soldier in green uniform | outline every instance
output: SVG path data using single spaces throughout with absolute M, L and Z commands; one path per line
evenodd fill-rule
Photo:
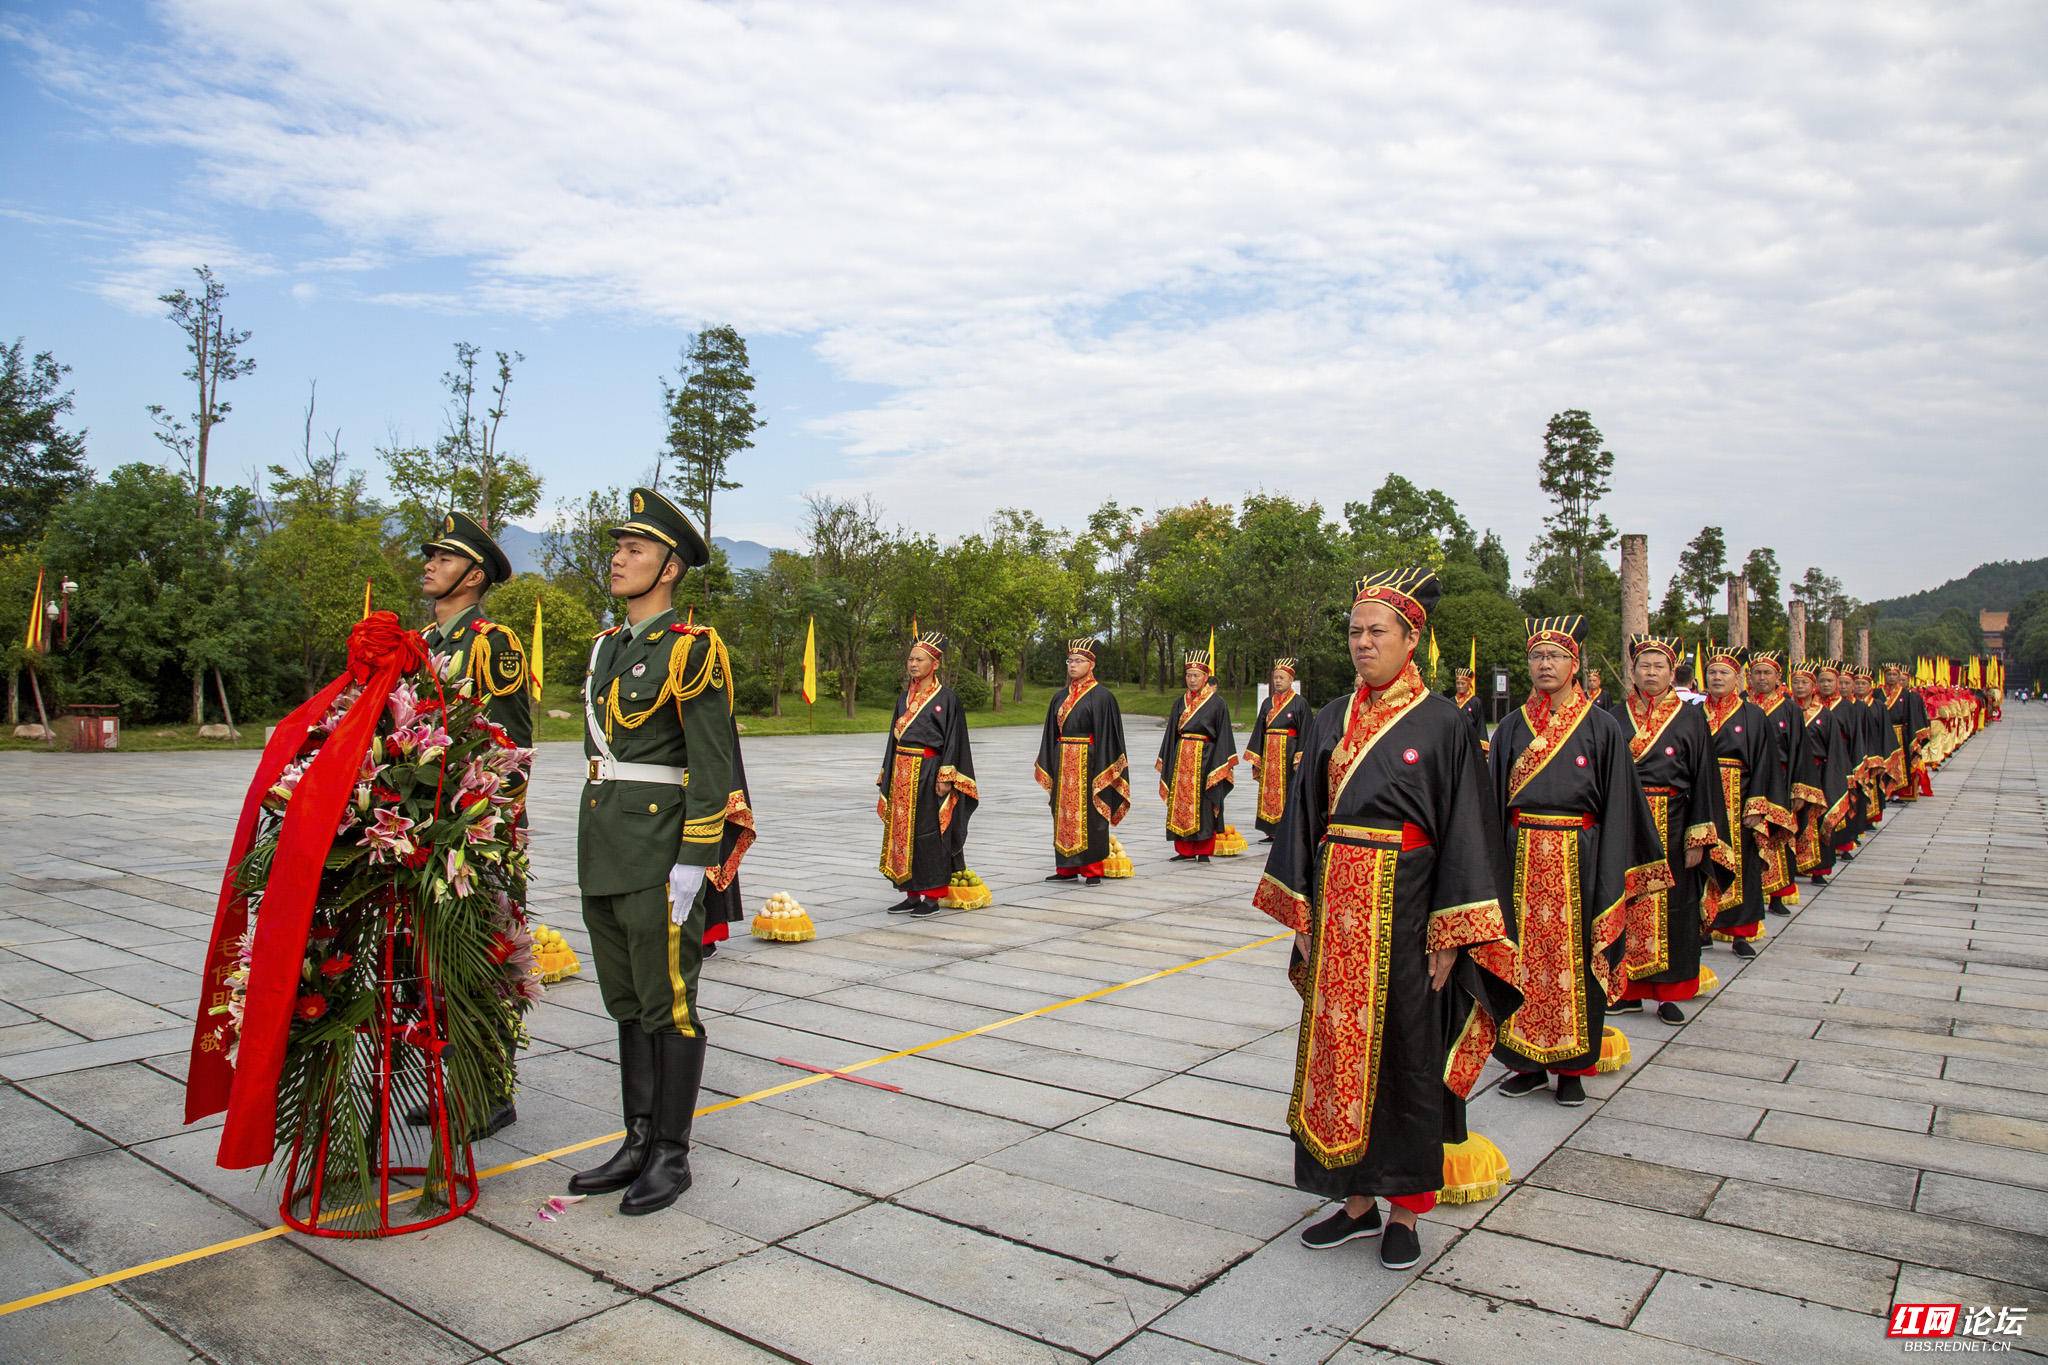
M 591 653 L 584 691 L 587 779 L 579 801 L 578 876 L 602 997 L 618 1028 L 625 1143 L 609 1160 L 572 1178 L 570 1189 L 585 1194 L 625 1189 L 620 1212 L 645 1215 L 668 1206 L 690 1185 L 689 1139 L 707 1045 L 696 996 L 705 925 L 738 896 L 736 870 L 754 835 L 732 708 L 733 686 L 725 645 L 712 628 L 678 620 L 672 600 L 685 569 L 709 562 L 709 548 L 683 511 L 655 490 L 633 489 L 628 520 L 613 529 L 610 591 L 627 603 L 627 623 L 600 634 Z
M 445 515 L 440 536 L 423 544 L 422 592 L 432 604 L 435 622 L 421 633 L 445 676 L 455 683 L 470 678 L 476 695 L 484 700 L 486 715 L 522 748 L 532 745 L 532 719 L 529 701 L 530 676 L 524 647 L 512 629 L 484 617 L 481 601 L 488 588 L 511 578 L 509 559 L 479 523 L 459 511 Z
M 451 687 L 467 681 L 484 706 L 485 715 L 522 748 L 532 746 L 529 666 L 523 645 L 512 629 L 486 618 L 482 608 L 483 594 L 512 575 L 509 559 L 480 523 L 460 511 L 446 513 L 438 535 L 420 546 L 423 559 L 421 590 L 430 603 L 435 621 L 421 632 L 441 674 Z M 471 1139 L 496 1133 L 516 1121 L 513 1094 L 507 1093 L 482 1125 L 470 1133 Z M 523 784 L 507 791 L 516 798 L 515 819 L 525 823 Z M 407 1116 L 416 1127 L 431 1121 L 424 1105 Z

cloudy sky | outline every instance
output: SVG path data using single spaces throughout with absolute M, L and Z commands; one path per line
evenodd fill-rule
M 0 330 L 70 362 L 98 464 L 151 456 L 145 403 L 181 403 L 179 338 L 153 300 L 204 260 L 227 280 L 259 364 L 217 439 L 230 470 L 282 458 L 296 447 L 307 379 L 320 379 L 319 421 L 366 461 L 389 432 L 426 441 L 439 425 L 435 381 L 458 337 L 526 353 L 505 438 L 542 469 L 551 498 L 638 477 L 661 436 L 657 378 L 690 328 L 729 320 L 750 337 L 768 428 L 719 515 L 721 532 L 793 545 L 804 490 L 872 491 L 903 524 L 959 534 L 1009 504 L 1075 523 L 1108 496 L 1145 507 L 1259 487 L 1342 504 L 1393 471 L 1444 489 L 1520 554 L 1539 527 L 1535 464 L 1550 413 L 1587 407 L 1620 457 L 1609 513 L 1650 536 L 1659 587 L 1683 541 L 1712 520 L 1737 551 L 1772 544 L 1793 573 L 1818 562 L 1866 599 L 1937 583 L 1985 559 L 2048 554 L 2043 147 L 2048 143 L 2048 12 L 2035 2 L 1469 5 L 1064 3 L 954 10 L 928 3 L 758 4 L 177 0 L 140 6 L 0 4 Z

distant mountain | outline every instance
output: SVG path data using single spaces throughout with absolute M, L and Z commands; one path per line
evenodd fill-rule
M 543 534 L 510 523 L 502 529 L 497 537 L 510 562 L 515 573 L 542 572 L 541 553 L 544 542 Z M 734 540 L 720 536 L 713 536 L 713 544 L 724 551 L 732 568 L 738 570 L 767 567 L 772 548 L 749 540 Z
M 1980 610 L 2011 611 L 2031 593 L 2048 589 L 2048 558 L 2023 561 L 2000 561 L 1980 565 L 1962 578 L 1950 580 L 1939 587 L 1872 604 L 1879 619 L 1907 619 L 1938 614 L 1954 608 L 1961 608 L 1974 617 Z

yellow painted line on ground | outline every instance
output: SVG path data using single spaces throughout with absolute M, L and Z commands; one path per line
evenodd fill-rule
M 911 1057 L 1112 995 L 1288 938 L 1284 931 L 1104 987 L 906 1048 L 866 1058 L 835 1069 L 841 1073 L 850 1073 Z M 290 1230 L 281 1224 L 263 1230 L 143 1263 L 0 1304 L 1 1317 L 276 1238 Z M 621 1140 L 623 1129 L 479 1171 L 479 1182 Z M 831 1073 L 815 1073 L 698 1109 L 694 1116 L 703 1117 L 788 1093 L 835 1078 Z M 418 1196 L 417 1190 L 395 1197 L 393 1203 Z

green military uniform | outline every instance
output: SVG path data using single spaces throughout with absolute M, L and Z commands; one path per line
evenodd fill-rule
M 738 865 L 755 837 L 732 707 L 733 683 L 725 645 L 711 628 L 680 622 L 671 608 L 597 637 L 584 685 L 587 773 L 579 800 L 578 878 L 602 999 L 618 1025 L 624 1142 L 609 1160 L 570 1179 L 570 1190 L 583 1195 L 624 1189 L 619 1212 L 635 1216 L 667 1207 L 690 1186 L 689 1141 L 706 1051 L 696 992 L 706 922 L 736 914 Z M 630 494 L 631 517 L 611 532 L 664 550 L 651 584 L 631 583 L 628 606 L 653 596 L 670 559 L 690 568 L 708 563 L 710 550 L 683 511 L 655 490 L 636 488 Z M 687 908 L 678 913 L 671 886 L 691 880 L 676 869 L 704 869 Z
M 725 863 L 745 830 L 728 839 L 729 815 L 752 822 L 739 773 L 737 735 L 731 712 L 732 682 L 724 644 L 711 628 L 683 625 L 669 609 L 635 626 L 614 628 L 600 636 L 586 680 L 584 698 L 615 764 L 669 768 L 680 781 L 639 780 L 660 775 L 636 771 L 608 779 L 608 763 L 591 733 L 584 738 L 589 769 L 579 810 L 578 875 L 601 990 L 608 1012 L 620 1022 L 637 1020 L 646 1033 L 701 1034 L 695 1003 L 708 900 L 731 875 Z M 675 865 L 711 869 L 681 926 L 672 921 L 668 878 Z

